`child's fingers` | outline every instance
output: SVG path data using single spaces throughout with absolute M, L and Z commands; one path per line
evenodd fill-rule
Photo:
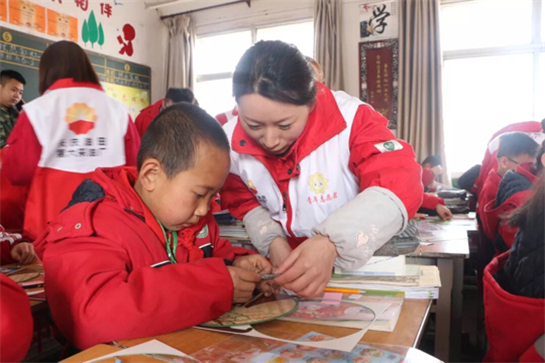
M 254 272 L 242 269 L 240 269 L 236 272 L 241 280 L 248 282 L 256 283 L 261 281 L 261 279 L 260 275 L 259 275 Z

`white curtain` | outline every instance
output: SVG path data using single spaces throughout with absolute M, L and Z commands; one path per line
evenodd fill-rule
M 194 82 L 194 68 L 193 64 L 195 48 L 195 32 L 192 18 L 188 15 L 181 15 L 174 17 L 162 20 L 169 30 L 169 43 L 167 61 L 167 90 L 172 87 L 179 88 L 188 88 L 193 90 Z
M 341 35 L 341 20 L 342 0 L 316 0 L 314 15 L 314 51 L 315 59 L 322 67 L 324 71 L 324 78 L 323 83 L 328 87 L 335 90 L 342 89 L 342 80 Z

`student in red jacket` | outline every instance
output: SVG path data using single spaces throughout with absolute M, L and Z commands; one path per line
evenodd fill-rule
M 484 232 L 489 239 L 494 240 L 495 232 L 488 223 L 488 219 L 483 216 L 485 212 L 485 206 L 491 202 L 495 201 L 501 180 L 507 171 L 516 169 L 519 164 L 530 163 L 534 163 L 539 146 L 531 137 L 524 133 L 518 132 L 502 134 L 497 154 L 497 170 L 490 170 L 482 189 L 478 197 L 477 211 L 481 216 L 481 220 Z
M 487 225 L 493 237 L 492 241 L 497 255 L 510 249 L 514 241 L 517 230 L 517 226 L 511 226 L 505 219 L 511 212 L 519 207 L 534 195 L 534 185 L 542 179 L 545 160 L 545 140 L 538 151 L 535 163 L 520 163 L 515 170 L 508 171 L 502 179 L 495 200 L 488 203 L 484 208 L 483 221 L 483 225 Z
M 435 210 L 438 216 L 443 220 L 448 220 L 452 219 L 453 215 L 449 208 L 446 207 L 444 199 L 427 193 L 423 193 L 423 201 L 421 207 L 425 209 Z
M 508 125 L 495 133 L 491 138 L 488 144 L 481 166 L 480 172 L 471 191 L 475 194 L 479 195 L 490 170 L 497 170 L 497 159 L 496 155 L 499 145 L 500 136 L 506 133 L 513 132 L 524 132 L 534 139 L 540 145 L 545 139 L 544 131 L 542 124 L 536 121 L 528 121 L 526 122 L 520 122 Z
M 42 238 L 34 244 L 44 264 L 48 300 L 53 317 L 62 334 L 78 348 L 85 349 L 99 343 L 168 333 L 206 322 L 229 310 L 232 302 L 244 302 L 250 299 L 260 277 L 256 272 L 270 273 L 273 268 L 264 257 L 255 254 L 247 257 L 249 250 L 232 247 L 228 241 L 219 238 L 219 229 L 210 210 L 210 204 L 224 182 L 229 170 L 229 144 L 221 126 L 198 106 L 182 103 L 165 109 L 148 128 L 138 155 L 138 169 L 123 167 L 97 170 L 93 176 L 80 185 L 67 209 L 51 222 Z M 270 293 L 268 286 L 263 282 L 259 287 Z
M 185 102 L 193 104 L 197 104 L 196 100 L 192 91 L 186 88 L 169 88 L 164 99 L 153 104 L 142 110 L 135 120 L 135 124 L 139 135 L 142 137 L 151 123 L 162 110 L 174 104 Z
M 330 278 L 333 265 L 345 269 L 354 269 L 363 266 L 378 248 L 404 229 L 422 203 L 421 168 L 410 145 L 394 136 L 387 128 L 387 120 L 370 106 L 343 92 L 335 92 L 315 81 L 313 71 L 305 57 L 294 47 L 280 41 L 261 41 L 246 51 L 235 69 L 233 80 L 233 93 L 238 105 L 239 116 L 223 126 L 231 142 L 231 170 L 221 194 L 222 206 L 228 208 L 235 217 L 243 219 L 253 243 L 262 255 L 269 255 L 280 276 L 275 281 L 305 298 L 320 295 Z
M 435 178 L 441 175 L 443 171 L 442 162 L 440 157 L 433 155 L 429 155 L 422 163 L 422 182 L 424 186 L 424 190 L 427 192 L 435 192 L 438 188 L 438 184 Z
M 24 359 L 30 347 L 33 335 L 33 319 L 31 314 L 29 298 L 23 289 L 15 282 L 8 277 L 0 274 L 0 362 L 19 362 Z
M 39 87 L 41 97 L 23 106 L 23 110 L 8 141 L 4 155 L 2 173 L 13 185 L 31 185 L 25 209 L 24 226 L 25 235 L 32 239 L 37 238 L 50 220 L 54 218 L 68 203 L 76 187 L 98 167 L 111 167 L 125 165 L 135 165 L 140 138 L 125 106 L 106 95 L 86 53 L 75 42 L 61 41 L 49 46 L 40 58 Z

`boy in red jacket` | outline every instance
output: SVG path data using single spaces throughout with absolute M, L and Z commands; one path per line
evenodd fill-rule
M 514 132 L 502 135 L 497 153 L 497 169 L 492 169 L 489 173 L 478 197 L 477 212 L 480 214 L 484 232 L 489 239 L 493 240 L 495 236 L 495 232 L 488 223 L 488 219 L 484 217 L 485 211 L 485 206 L 495 201 L 501 180 L 508 170 L 515 170 L 519 164 L 535 162 L 535 158 L 539 147 L 538 143 L 531 137 L 524 133 L 520 132 Z
M 67 208 L 51 222 L 42 238 L 34 244 L 44 264 L 48 300 L 53 317 L 62 334 L 78 348 L 85 349 L 99 343 L 168 333 L 206 322 L 230 310 L 232 302 L 244 302 L 250 299 L 257 284 L 265 291 L 271 292 L 258 273 L 270 273 L 273 267 L 260 255 L 249 255 L 249 250 L 232 247 L 228 241 L 219 238 L 219 229 L 210 210 L 210 204 L 224 182 L 230 170 L 229 142 L 219 123 L 197 106 L 183 103 L 165 109 L 149 127 L 142 140 L 136 168 L 124 167 L 97 169 L 93 178 L 82 183 Z

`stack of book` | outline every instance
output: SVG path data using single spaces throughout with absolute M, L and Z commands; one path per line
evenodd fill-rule
M 345 271 L 335 270 L 330 281 L 327 286 L 326 291 L 331 292 L 354 293 L 373 291 L 377 294 L 387 295 L 394 293 L 403 292 L 406 299 L 437 299 L 439 295 L 439 289 L 441 285 L 439 271 L 436 266 L 409 265 L 405 264 L 405 256 L 398 256 L 396 257 L 372 257 L 367 265 L 355 271 Z

